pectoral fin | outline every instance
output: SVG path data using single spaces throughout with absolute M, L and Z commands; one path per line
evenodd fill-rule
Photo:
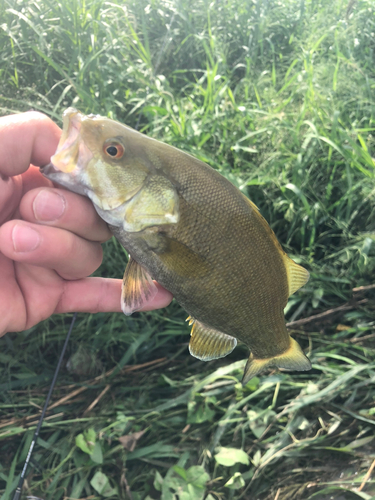
M 298 343 L 292 338 L 290 338 L 290 347 L 283 353 L 277 356 L 270 358 L 260 359 L 254 358 L 253 354 L 250 355 L 245 368 L 242 384 L 244 385 L 252 378 L 257 375 L 265 369 L 272 366 L 289 370 L 305 371 L 311 369 L 311 364 L 308 358 L 306 357 Z
M 232 352 L 237 344 L 237 339 L 213 329 L 208 328 L 189 317 L 189 324 L 193 323 L 193 327 L 191 333 L 191 339 L 189 345 L 189 350 L 191 355 L 203 361 L 207 361 L 220 358 L 225 356 Z
M 151 300 L 157 294 L 157 287 L 145 269 L 141 266 L 131 257 L 130 258 L 124 273 L 122 288 L 121 303 L 122 310 L 125 315 L 130 315 L 134 312 L 142 308 L 145 303 Z
M 209 264 L 198 254 L 185 245 L 175 240 L 166 237 L 167 246 L 165 251 L 159 255 L 160 260 L 170 269 L 180 276 L 190 278 L 199 278 L 206 275 L 209 271 Z
M 308 282 L 309 278 L 309 272 L 301 266 L 297 264 L 284 253 L 283 257 L 287 273 L 289 290 L 289 296 L 296 292 L 300 288 Z

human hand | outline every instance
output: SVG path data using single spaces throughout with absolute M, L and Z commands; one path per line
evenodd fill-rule
M 102 249 L 100 244 L 111 237 L 108 227 L 99 217 L 89 199 L 53 186 L 52 182 L 44 178 L 37 167 L 47 164 L 56 149 L 61 131 L 47 116 L 36 112 L 29 112 L 0 118 L 0 336 L 9 331 L 21 331 L 29 328 L 55 313 L 74 312 L 120 312 L 121 280 L 89 277 L 100 265 L 102 260 Z M 168 305 L 172 298 L 170 293 L 157 284 L 159 293 L 141 310 L 150 310 Z

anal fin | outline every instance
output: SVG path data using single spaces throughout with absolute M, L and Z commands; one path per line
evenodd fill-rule
M 157 291 L 157 287 L 146 270 L 141 266 L 130 256 L 128 264 L 125 270 L 122 285 L 121 304 L 122 310 L 125 315 L 130 315 L 134 312 L 140 309 L 156 295 Z
M 272 367 L 283 368 L 289 370 L 306 371 L 311 369 L 311 365 L 310 360 L 306 357 L 299 344 L 292 338 L 290 338 L 290 346 L 284 353 L 270 358 L 262 358 L 264 359 L 255 358 L 251 353 L 247 362 L 244 373 L 242 384 L 244 385 L 252 378 L 262 372 L 265 368 Z
M 237 339 L 228 335 L 207 327 L 195 320 L 193 320 L 193 327 L 191 333 L 191 339 L 189 345 L 189 350 L 191 355 L 203 361 L 207 361 L 224 357 L 234 350 L 237 344 Z M 192 319 L 189 316 L 189 325 Z

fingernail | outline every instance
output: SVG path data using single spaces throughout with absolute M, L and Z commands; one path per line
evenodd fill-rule
M 16 252 L 29 252 L 35 250 L 39 245 L 41 241 L 39 233 L 35 230 L 27 226 L 19 224 L 16 224 L 13 229 L 12 234 L 13 245 Z
M 66 204 L 64 198 L 59 194 L 55 192 L 48 190 L 41 190 L 38 194 L 34 200 L 33 205 L 33 209 L 36 220 L 43 221 L 54 221 L 60 218 L 64 212 Z

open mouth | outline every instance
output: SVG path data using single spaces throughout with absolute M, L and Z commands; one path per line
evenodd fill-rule
M 51 159 L 51 163 L 55 168 L 55 169 L 65 173 L 71 173 L 78 165 L 81 147 L 80 146 L 80 133 L 82 122 L 82 116 L 78 111 L 73 108 L 69 108 L 64 112 L 63 119 L 63 132 L 58 145 L 56 152 Z
M 58 171 L 51 162 L 49 164 L 39 167 L 40 170 L 43 175 L 47 177 L 51 174 L 56 173 L 58 173 Z

